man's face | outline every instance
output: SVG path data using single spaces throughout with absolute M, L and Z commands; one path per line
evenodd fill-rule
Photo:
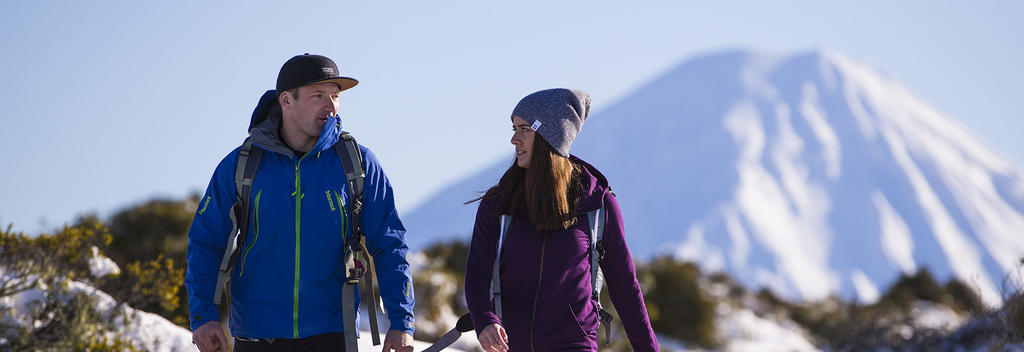
M 307 137 L 318 138 L 328 117 L 337 114 L 339 103 L 340 89 L 335 83 L 318 83 L 300 87 L 296 90 L 297 96 L 290 96 L 286 98 L 282 108 L 290 111 L 289 115 L 292 121 L 292 125 Z

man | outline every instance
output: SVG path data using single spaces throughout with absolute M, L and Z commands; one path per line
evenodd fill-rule
M 252 184 L 248 212 L 248 230 L 230 274 L 231 328 L 236 351 L 290 351 L 345 350 L 343 330 L 356 328 L 343 325 L 343 310 L 342 293 L 346 277 L 343 260 L 343 242 L 352 236 L 350 213 L 345 209 L 351 204 L 342 161 L 333 148 L 341 133 L 341 123 L 337 116 L 340 93 L 358 84 L 355 79 L 339 76 L 336 64 L 324 56 L 306 54 L 293 57 L 281 67 L 276 86 L 280 108 L 271 110 L 269 116 L 250 131 L 253 147 L 263 149 L 262 159 Z M 219 163 L 190 228 L 186 277 L 193 341 L 202 352 L 224 351 L 227 345 L 214 299 L 219 267 L 232 231 L 232 207 L 236 200 L 235 172 L 240 148 L 236 148 Z M 373 152 L 360 145 L 365 172 L 361 217 L 367 246 L 373 257 L 390 326 L 383 343 L 383 351 L 411 351 L 414 300 L 404 238 L 405 230 L 395 210 L 392 188 Z

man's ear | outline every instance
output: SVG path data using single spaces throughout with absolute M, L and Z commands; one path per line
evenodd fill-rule
M 292 97 L 290 95 L 287 91 L 284 92 L 280 92 L 278 98 L 279 103 L 282 107 L 286 105 L 290 105 Z

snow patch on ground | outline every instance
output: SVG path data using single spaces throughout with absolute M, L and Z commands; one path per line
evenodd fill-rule
M 962 326 L 968 319 L 958 314 L 949 307 L 925 301 L 916 301 L 912 307 L 910 315 L 913 317 L 913 325 L 919 328 L 934 329 L 942 331 L 949 332 Z
M 114 261 L 107 257 L 102 255 L 96 246 L 92 246 L 92 256 L 89 261 L 90 272 L 97 278 L 101 278 L 110 275 L 116 275 L 120 274 L 120 270 L 118 266 Z
M 723 308 L 720 306 L 720 313 L 726 313 L 720 315 L 716 324 L 721 338 L 726 342 L 726 346 L 721 350 L 728 351 L 820 351 L 808 341 L 802 329 L 793 322 L 779 322 L 759 317 L 750 310 L 746 309 L 735 309 L 728 307 Z
M 191 332 L 172 323 L 157 315 L 132 308 L 125 305 L 120 305 L 109 295 L 87 284 L 76 281 L 67 281 L 68 293 L 61 298 L 68 299 L 76 294 L 83 294 L 94 299 L 96 311 L 102 316 L 109 317 L 122 314 L 123 319 L 114 318 L 113 323 L 115 330 L 108 333 L 108 338 L 117 334 L 142 350 L 158 352 L 195 351 L 191 343 Z M 31 320 L 32 309 L 38 304 L 46 300 L 47 296 L 51 294 L 49 287 L 43 285 L 0 299 L 0 308 L 9 308 L 11 315 L 4 320 L 12 320 L 19 325 L 38 327 L 42 322 Z
M 108 317 L 112 314 L 124 314 L 113 320 L 114 331 L 108 332 L 107 337 L 119 336 L 141 350 L 155 352 L 172 352 L 199 351 L 192 343 L 192 334 L 190 330 L 178 326 L 159 315 L 135 309 L 126 305 L 119 305 L 111 296 L 96 288 L 78 281 L 69 281 L 67 298 L 76 293 L 84 294 L 94 298 L 97 312 Z M 43 286 L 0 299 L 0 310 L 10 307 L 12 315 L 2 318 L 6 322 L 11 322 L 24 326 L 30 325 L 37 326 L 42 322 L 31 321 L 31 310 L 37 304 L 44 301 L 50 293 L 49 287 Z M 469 350 L 478 345 L 474 333 L 463 333 L 463 338 L 447 351 L 458 351 Z M 373 346 L 368 331 L 362 331 L 358 343 L 361 350 L 367 351 L 380 350 L 381 346 Z M 429 347 L 432 343 L 420 341 L 414 341 L 415 350 L 421 350 Z

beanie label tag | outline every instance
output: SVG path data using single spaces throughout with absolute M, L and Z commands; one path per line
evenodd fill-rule
M 535 130 L 534 131 L 538 130 L 538 129 L 542 124 L 543 123 L 539 120 L 537 120 L 531 125 L 531 129 Z

